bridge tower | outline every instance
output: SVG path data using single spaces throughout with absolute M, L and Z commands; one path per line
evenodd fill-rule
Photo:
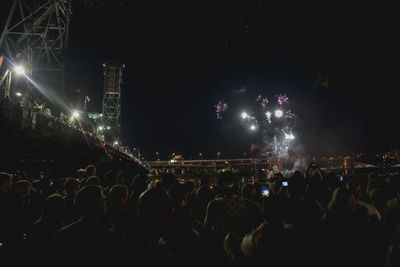
M 29 78 L 34 78 L 35 81 L 46 85 L 46 89 L 51 91 L 53 90 L 59 94 L 64 94 L 65 86 L 65 55 L 67 48 L 70 18 L 71 12 L 71 0 L 35 0 L 31 1 L 13 0 L 10 11 L 0 38 L 0 53 L 8 59 L 8 67 L 0 73 L 0 87 L 5 89 L 4 95 L 8 98 L 13 87 L 6 83 L 12 82 L 11 75 L 12 71 L 15 65 L 22 65 L 25 69 L 25 75 Z M 25 86 L 19 86 L 22 91 L 31 94 L 32 84 L 26 81 Z
M 120 99 L 121 95 L 122 73 L 125 66 L 124 64 L 120 64 L 112 61 L 109 61 L 104 64 L 104 89 L 102 107 L 103 121 L 105 128 L 110 129 L 105 132 L 105 141 L 113 143 L 119 142 L 120 128 L 120 116 L 121 110 Z

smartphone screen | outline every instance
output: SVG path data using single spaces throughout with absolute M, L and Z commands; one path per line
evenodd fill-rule
M 270 193 L 269 186 L 265 185 L 263 187 L 262 185 L 261 191 L 263 196 L 268 196 Z

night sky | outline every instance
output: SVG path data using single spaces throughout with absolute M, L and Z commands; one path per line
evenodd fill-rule
M 297 114 L 297 141 L 301 143 L 305 153 L 314 154 L 385 151 L 399 146 L 398 80 L 399 70 L 398 16 L 393 7 L 364 2 L 360 6 L 308 5 L 303 3 L 275 5 L 267 1 L 244 0 L 240 1 L 155 1 L 85 1 L 74 0 L 71 18 L 67 67 L 71 88 L 86 89 L 91 99 L 88 109 L 101 112 L 103 84 L 103 63 L 111 59 L 125 64 L 122 89 L 122 117 L 121 142 L 131 147 L 139 147 L 146 159 L 153 160 L 157 150 L 163 159 L 173 152 L 188 158 L 197 158 L 200 151 L 208 158 L 215 158 L 218 150 L 225 158 L 237 157 L 249 151 L 251 135 L 232 119 L 216 120 L 214 105 L 220 100 L 240 102 L 240 97 L 254 99 L 259 94 L 271 96 L 285 92 L 290 98 L 292 110 Z M 243 88 L 247 90 L 238 96 L 232 92 Z M 6 17 L 2 16 L 2 26 Z

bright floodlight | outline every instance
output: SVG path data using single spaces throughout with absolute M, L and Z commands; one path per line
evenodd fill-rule
M 116 141 L 115 140 L 114 145 L 118 145 L 118 141 Z
M 100 126 L 99 125 L 98 130 L 102 131 L 100 130 L 103 130 L 103 128 L 104 127 Z
M 251 125 L 250 128 L 252 130 L 256 130 L 257 126 L 256 128 L 256 125 Z
M 249 115 L 245 112 L 244 111 L 241 115 L 243 119 L 247 118 L 248 116 Z
M 110 130 L 110 126 L 107 126 L 107 130 Z
M 79 112 L 77 111 L 73 111 L 72 116 L 75 118 L 79 118 Z
M 25 69 L 21 66 L 16 66 L 14 70 L 15 70 L 15 72 L 19 75 L 24 75 L 25 73 Z
M 279 118 L 283 116 L 283 112 L 282 111 L 278 109 L 278 110 L 275 111 L 275 115 L 278 119 Z
M 16 95 L 17 96 L 19 97 L 23 95 L 19 92 L 17 92 Z

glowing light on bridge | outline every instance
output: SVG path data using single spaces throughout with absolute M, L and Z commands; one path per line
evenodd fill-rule
M 77 110 L 73 111 L 72 115 L 74 119 L 75 117 L 76 119 L 79 118 L 80 114 L 79 115 L 79 111 L 75 111 Z
M 14 69 L 17 75 L 23 75 L 25 74 L 25 70 L 23 66 L 19 65 L 17 67 L 16 65 Z

